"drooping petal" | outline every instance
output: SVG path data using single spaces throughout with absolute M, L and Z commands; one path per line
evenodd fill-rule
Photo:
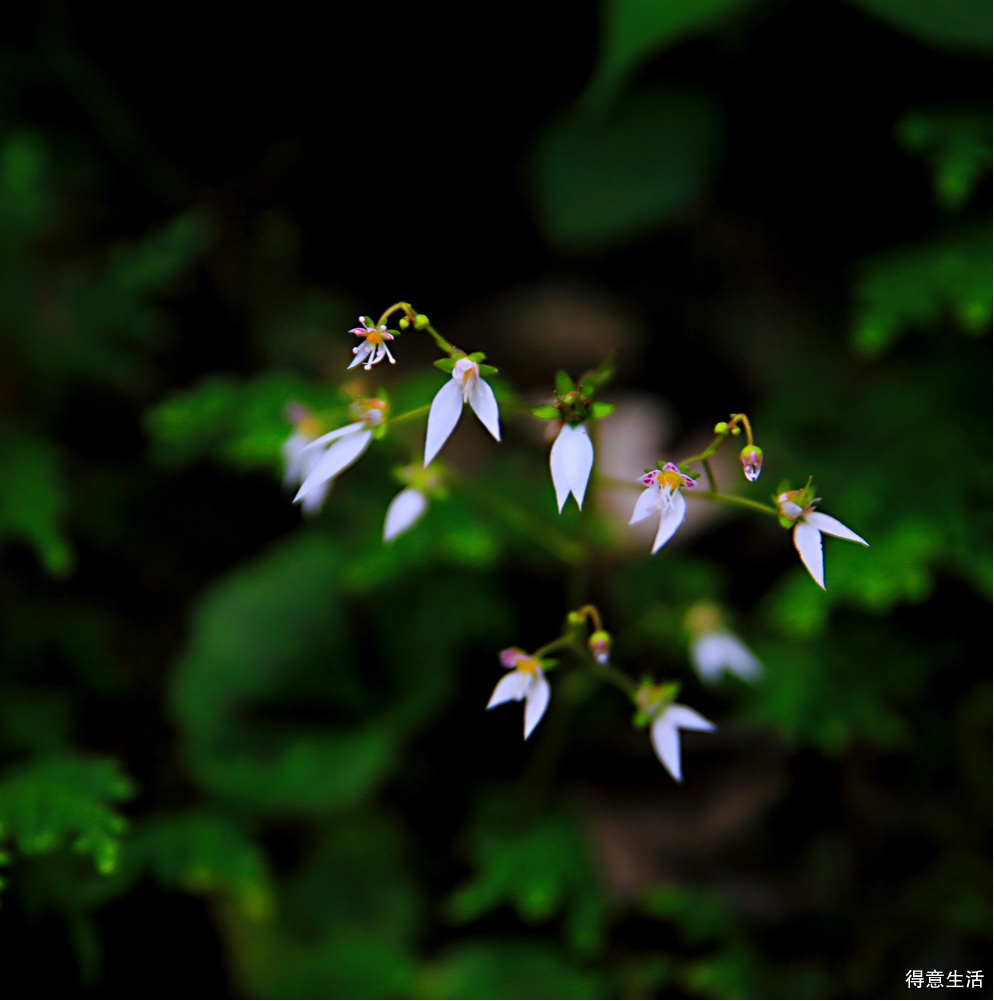
M 308 517 L 313 517 L 321 510 L 333 485 L 334 480 L 330 479 L 323 484 L 319 486 L 302 498 L 301 505 L 302 513 Z
M 469 404 L 476 415 L 493 437 L 499 442 L 501 438 L 500 434 L 498 405 L 493 390 L 480 376 L 470 381 L 468 388 L 467 399 Z
M 569 439 L 572 428 L 564 423 L 550 451 L 550 468 L 559 511 L 561 512 L 570 491 L 569 475 L 567 467 L 567 448 L 566 443 Z
M 585 424 L 570 428 L 571 433 L 566 442 L 566 469 L 569 488 L 581 509 L 594 458 L 594 450 Z
M 355 431 L 335 442 L 321 457 L 302 484 L 294 499 L 295 502 L 302 500 L 314 490 L 338 475 L 359 458 L 372 440 L 373 435 L 371 431 L 364 429 L 365 425 L 359 424 L 361 430 Z
M 794 545 L 803 563 L 815 581 L 821 588 L 825 590 L 822 543 L 820 529 L 806 521 L 798 521 L 794 527 L 793 536 Z
M 681 492 L 677 491 L 672 496 L 669 503 L 664 509 L 661 515 L 659 527 L 651 551 L 654 555 L 670 539 L 683 522 L 686 514 L 686 502 Z
M 285 468 L 284 475 L 284 487 L 299 486 L 304 476 L 303 448 L 312 440 L 297 430 L 285 441 L 282 447 Z
M 666 708 L 654 722 L 651 727 L 651 739 L 655 750 L 660 760 L 676 781 L 682 782 L 679 736 L 678 729 L 705 731 L 713 731 L 715 726 L 694 710 L 680 704 L 673 704 Z
M 550 687 L 542 672 L 538 671 L 532 679 L 527 691 L 525 704 L 524 723 L 524 740 L 528 738 L 544 714 L 548 705 L 550 697 Z
M 761 676 L 763 668 L 761 663 L 737 636 L 724 630 L 720 630 L 703 634 L 695 639 L 691 647 L 691 658 L 701 678 L 706 681 L 714 681 L 725 671 L 731 672 L 748 681 L 756 680 Z
M 486 707 L 488 709 L 509 701 L 521 701 L 525 696 L 528 685 L 529 679 L 525 672 L 512 669 L 499 680 Z
M 428 502 L 424 494 L 413 488 L 404 489 L 391 501 L 385 517 L 383 538 L 386 543 L 411 528 L 426 511 Z
M 311 441 L 304 446 L 303 451 L 307 452 L 311 452 L 342 437 L 356 432 L 365 427 L 364 422 L 359 421 L 334 430 L 323 435 Z
M 655 751 L 662 764 L 677 782 L 682 782 L 679 739 L 677 728 L 668 718 L 669 708 L 652 723 L 651 730 L 651 740 Z
M 869 545 L 865 540 L 849 529 L 836 519 L 820 512 L 815 511 L 806 516 L 806 521 L 823 533 L 865 545 Z
M 428 417 L 425 448 L 424 466 L 427 467 L 444 445 L 460 418 L 463 407 L 463 399 L 461 386 L 456 380 L 450 379 L 441 388 L 433 399 Z
M 659 511 L 662 499 L 662 495 L 659 487 L 654 485 L 642 491 L 636 503 L 629 525 L 635 524 L 645 519 L 654 513 Z

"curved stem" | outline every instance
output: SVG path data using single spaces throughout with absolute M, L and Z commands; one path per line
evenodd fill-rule
M 775 508 L 757 501 L 735 495 L 725 494 L 714 491 L 709 491 L 698 493 L 687 491 L 683 496 L 703 500 L 709 500 L 736 506 L 744 507 L 768 515 L 779 518 L 779 511 Z
M 420 406 L 389 419 L 391 423 L 396 423 L 413 419 L 427 413 L 430 410 L 431 404 L 425 404 Z

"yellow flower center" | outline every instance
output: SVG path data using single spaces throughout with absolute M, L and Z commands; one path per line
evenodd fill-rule
M 540 666 L 534 658 L 525 657 L 518 660 L 515 665 L 515 669 L 524 673 L 532 675 L 537 674 Z

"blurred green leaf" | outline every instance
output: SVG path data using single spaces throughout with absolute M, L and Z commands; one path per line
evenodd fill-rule
M 122 773 L 114 761 L 75 756 L 50 759 L 10 769 L 0 781 L 0 841 L 12 840 L 18 850 L 28 855 L 47 854 L 57 850 L 69 839 L 75 851 L 92 857 L 99 873 L 110 874 L 117 865 L 122 838 L 127 826 L 125 819 L 111 804 L 134 796 L 133 784 Z
M 900 333 L 908 329 L 925 330 L 941 328 L 947 317 L 969 333 L 981 333 L 990 325 L 992 313 L 990 276 L 992 265 L 990 228 L 986 226 L 957 232 L 927 243 L 903 247 L 883 253 L 863 263 L 855 287 L 855 314 L 853 340 L 859 350 L 869 356 L 878 355 L 892 345 Z
M 462 923 L 474 921 L 505 903 L 512 904 L 523 920 L 532 923 L 545 921 L 564 911 L 571 947 L 582 954 L 596 952 L 602 945 L 608 914 L 607 902 L 597 882 L 584 833 L 572 816 L 561 812 L 547 812 L 527 826 L 508 828 L 479 824 L 469 833 L 469 852 L 476 870 L 475 875 L 450 897 L 447 908 L 450 919 Z
M 535 942 L 521 943 L 491 939 L 477 942 L 470 941 L 448 949 L 439 959 L 425 968 L 421 976 L 416 997 L 442 999 L 579 999 L 615 996 L 602 976 L 597 973 L 571 965 L 552 948 Z
M 281 447 L 293 430 L 285 411 L 289 402 L 327 405 L 327 396 L 316 393 L 304 379 L 274 372 L 249 381 L 220 376 L 210 377 L 191 389 L 176 395 L 147 414 L 146 424 L 158 458 L 165 464 L 178 466 L 209 458 L 237 469 L 267 468 L 278 469 L 282 462 Z
M 940 48 L 982 54 L 990 51 L 992 42 L 990 4 L 984 0 L 864 0 L 849 0 L 852 4 L 871 16 L 922 41 Z
M 977 109 L 956 107 L 945 109 L 914 109 L 905 114 L 898 126 L 898 139 L 905 148 L 926 158 L 932 168 L 937 201 L 948 208 L 960 208 L 965 204 L 984 175 L 990 171 L 992 162 L 992 132 L 989 112 Z
M 683 91 L 658 89 L 630 95 L 605 114 L 593 114 L 577 109 L 552 124 L 541 137 L 534 153 L 534 200 L 546 239 L 560 249 L 580 252 L 629 241 L 687 214 L 708 187 L 718 153 L 721 121 L 716 107 L 708 96 Z
M 0 541 L 19 538 L 33 547 L 48 572 L 57 575 L 65 575 L 72 568 L 73 554 L 63 529 L 65 501 L 63 481 L 55 448 L 45 441 L 25 436 L 0 425 L 0 466 L 3 470 L 3 483 L 0 487 Z
M 202 811 L 147 818 L 140 823 L 128 843 L 124 859 L 126 867 L 134 871 L 150 870 L 163 887 L 182 890 L 196 895 L 229 897 L 248 917 L 261 918 L 271 913 L 272 892 L 266 859 L 259 847 L 249 837 L 243 827 L 230 817 L 214 811 Z
M 711 28 L 756 0 L 623 0 L 603 0 L 602 46 L 594 76 L 582 102 L 601 108 L 613 100 L 632 76 L 651 56 L 697 33 Z

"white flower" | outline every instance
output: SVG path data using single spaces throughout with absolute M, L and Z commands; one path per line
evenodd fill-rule
M 594 452 L 585 423 L 574 426 L 564 423 L 552 447 L 550 455 L 550 468 L 560 513 L 571 492 L 581 509 L 594 458 Z
M 651 725 L 651 738 L 654 749 L 660 760 L 676 781 L 682 782 L 679 736 L 678 730 L 689 730 L 711 732 L 717 727 L 694 710 L 684 705 L 672 703 L 656 716 Z
M 544 714 L 550 698 L 550 687 L 538 660 L 515 648 L 509 648 L 500 653 L 501 662 L 509 671 L 497 684 L 487 705 L 487 709 L 509 701 L 525 701 L 524 726 L 524 739 L 528 738 Z
M 478 363 L 467 357 L 462 357 L 456 361 L 449 381 L 444 384 L 433 399 L 429 413 L 426 437 L 424 465 L 428 466 L 446 442 L 461 416 L 464 403 L 469 403 L 475 414 L 495 439 L 500 442 L 499 414 L 497 402 L 492 389 L 481 377 Z
M 386 358 L 393 365 L 395 361 L 385 342 L 395 339 L 384 324 L 378 327 L 369 325 L 367 318 L 359 316 L 361 326 L 352 328 L 349 332 L 364 339 L 362 343 L 353 349 L 354 358 L 347 369 L 351 369 L 364 362 L 364 368 L 368 371 L 374 365 Z
M 738 637 L 723 628 L 700 634 L 692 641 L 690 655 L 693 663 L 698 673 L 705 682 L 714 682 L 726 671 L 734 674 L 747 681 L 755 681 L 762 675 L 763 667 L 761 663 Z
M 289 489 L 299 487 L 309 474 L 320 457 L 320 452 L 307 448 L 318 437 L 319 425 L 307 408 L 297 404 L 291 404 L 287 409 L 287 417 L 294 422 L 296 429 L 284 443 L 281 449 L 284 461 L 284 486 Z M 331 485 L 330 481 L 321 488 L 310 492 L 302 502 L 302 509 L 305 515 L 310 516 L 318 512 L 325 501 Z
M 387 510 L 384 526 L 383 537 L 385 542 L 392 540 L 412 527 L 423 515 L 427 509 L 428 501 L 424 493 L 413 487 L 408 487 L 395 496 Z
M 314 451 L 318 456 L 295 496 L 294 502 L 306 502 L 312 493 L 319 490 L 328 491 L 333 480 L 361 456 L 373 439 L 373 429 L 382 423 L 386 412 L 386 403 L 378 399 L 366 399 L 353 404 L 353 412 L 359 417 L 358 421 L 332 431 L 314 440 L 303 449 L 304 454 Z M 316 451 L 325 445 L 329 446 L 323 453 Z
M 693 478 L 681 472 L 674 463 L 666 463 L 661 470 L 651 470 L 638 479 L 647 487 L 638 498 L 629 524 L 636 524 L 656 512 L 660 512 L 660 524 L 651 550 L 654 554 L 670 539 L 682 523 L 686 513 L 686 503 L 680 488 L 692 489 L 695 485 Z
M 813 509 L 821 498 L 813 498 L 813 490 L 809 483 L 806 487 L 780 494 L 777 498 L 781 518 L 789 522 L 794 522 L 793 541 L 801 560 L 817 584 L 824 590 L 824 566 L 821 533 L 827 534 L 868 546 L 867 542 L 836 519 Z

